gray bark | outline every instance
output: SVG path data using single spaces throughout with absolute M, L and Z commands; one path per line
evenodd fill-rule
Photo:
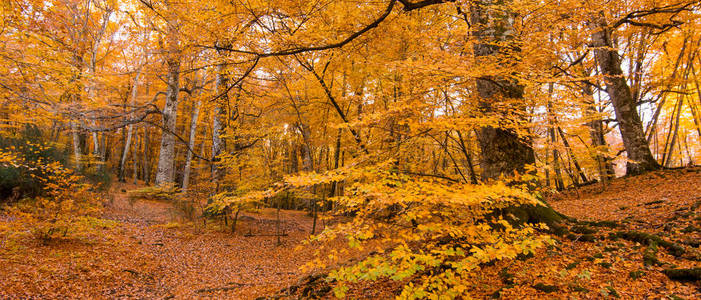
M 175 137 L 174 135 L 176 127 L 178 102 L 179 102 L 179 86 L 180 64 L 179 50 L 177 48 L 177 32 L 173 25 L 169 23 L 167 36 L 168 42 L 168 54 L 166 60 L 168 70 L 167 79 L 167 87 L 165 107 L 162 111 L 163 126 L 161 140 L 159 158 L 155 184 L 160 186 L 165 184 L 174 183 L 174 177 Z
M 627 83 L 621 68 L 621 61 L 619 55 L 614 47 L 611 35 L 611 30 L 602 16 L 591 24 L 594 31 L 591 36 L 597 63 L 604 77 L 607 92 L 614 108 L 624 146 L 629 160 L 626 172 L 629 176 L 661 168 L 651 153 L 648 142 L 645 137 L 641 120 L 637 112 L 631 89 Z
M 500 127 L 484 126 L 478 130 L 478 139 L 481 151 L 480 165 L 483 179 L 496 179 L 503 175 L 511 175 L 517 172 L 524 173 L 526 164 L 535 163 L 535 156 L 529 140 L 520 138 L 515 132 Z M 503 55 L 502 49 L 496 42 L 511 40 L 513 15 L 498 8 L 497 4 L 490 1 L 474 2 L 471 13 L 471 22 L 476 28 L 473 33 L 479 41 L 473 46 L 474 54 L 479 62 L 498 55 Z M 495 113 L 492 105 L 504 98 L 523 98 L 523 87 L 513 80 L 494 76 L 486 76 L 477 79 L 476 90 L 480 100 L 479 106 L 481 111 L 486 114 Z
M 596 118 L 587 123 L 589 130 L 591 141 L 594 148 L 593 155 L 596 161 L 600 179 L 605 184 L 610 179 L 614 177 L 615 173 L 610 159 L 606 155 L 600 154 L 603 152 L 608 152 L 608 146 L 605 138 L 604 125 L 600 117 L 596 117 Z M 593 93 L 590 87 L 586 85 L 583 88 L 583 93 L 592 99 L 592 103 L 586 107 L 585 111 L 591 115 L 597 115 L 599 112 L 595 106 L 593 99 Z
M 75 164 L 75 169 L 79 171 L 81 168 L 81 158 L 80 139 L 77 126 L 75 122 L 76 121 L 71 121 L 70 123 L 72 135 L 72 141 L 74 154 Z
M 216 186 L 217 191 L 218 191 L 222 175 L 223 175 L 223 170 L 220 164 L 222 151 L 225 147 L 225 141 L 222 137 L 226 128 L 226 109 L 229 99 L 227 91 L 228 79 L 225 73 L 223 65 L 219 65 L 215 80 L 215 88 L 219 97 L 216 101 L 212 123 L 212 167 L 211 171 L 212 175 L 212 179 Z
M 199 114 L 201 105 L 201 101 L 197 101 L 193 110 L 191 120 L 189 137 L 188 148 L 191 150 L 187 152 L 186 162 L 183 173 L 182 190 L 184 192 L 186 192 L 189 185 L 189 179 L 190 175 L 191 165 L 195 143 L 197 124 Z
M 124 148 L 120 161 L 119 168 L 119 180 L 124 182 L 125 165 L 130 149 L 133 132 L 133 124 L 129 124 L 127 128 L 127 136 L 125 141 Z M 131 93 L 131 106 L 134 107 L 138 93 L 139 79 L 141 75 L 141 68 L 139 68 L 133 82 Z
M 311 149 L 310 144 L 311 143 L 310 138 L 311 132 L 309 126 L 304 123 L 300 123 L 299 128 L 303 138 L 303 142 L 300 149 L 302 160 L 302 167 L 304 171 L 309 172 L 313 171 L 313 161 Z
M 138 168 L 137 158 L 136 153 L 138 153 L 139 147 L 139 141 L 138 134 L 137 134 L 133 136 L 135 140 L 133 146 L 134 148 L 133 152 L 134 154 L 132 158 L 133 174 L 133 184 L 137 184 Z

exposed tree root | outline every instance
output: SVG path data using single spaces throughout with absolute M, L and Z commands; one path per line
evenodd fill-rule
M 681 246 L 675 243 L 667 241 L 656 235 L 635 231 L 620 231 L 612 234 L 611 235 L 612 238 L 620 238 L 644 244 L 650 245 L 654 243 L 665 248 L 671 254 L 678 257 L 683 255 L 685 253 L 685 249 Z
M 666 276 L 673 280 L 682 281 L 701 281 L 701 268 L 691 268 L 687 269 L 669 269 L 662 271 Z

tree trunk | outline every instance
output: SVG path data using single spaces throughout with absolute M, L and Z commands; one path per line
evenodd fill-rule
M 549 147 L 552 147 L 552 157 L 553 155 L 552 165 L 554 176 L 554 181 L 556 190 L 564 190 L 564 183 L 562 177 L 560 165 L 559 160 L 559 152 L 556 146 L 557 144 L 557 138 L 554 127 L 557 126 L 555 118 L 553 115 L 553 110 L 551 101 L 548 101 L 546 108 L 547 108 L 548 126 L 548 135 L 551 141 L 548 143 Z M 554 87 L 551 83 L 548 90 L 550 92 L 548 93 L 549 97 L 552 95 Z
M 148 124 L 144 128 L 144 134 L 143 141 L 144 145 L 143 166 L 144 170 L 143 172 L 144 182 L 146 185 L 150 184 L 151 176 L 151 166 L 150 137 L 148 129 Z
M 579 176 L 582 181 L 582 183 L 584 183 L 588 182 L 588 181 L 585 174 L 577 160 L 567 139 L 561 127 L 558 127 L 557 129 L 565 147 L 570 159 L 574 165 Z
M 589 130 L 592 145 L 594 149 L 593 152 L 594 159 L 596 160 L 601 182 L 605 185 L 609 179 L 613 178 L 615 174 L 612 163 L 608 157 L 602 153 L 608 153 L 608 146 L 605 139 L 604 125 L 601 119 L 598 115 L 599 111 L 596 106 L 597 106 L 593 96 L 592 88 L 588 85 L 583 85 L 582 90 L 583 94 L 587 96 L 592 102 L 585 108 L 585 112 L 591 115 L 591 121 L 587 123 Z
M 125 166 L 126 160 L 128 156 L 132 138 L 133 132 L 133 124 L 129 124 L 127 128 L 127 135 L 119 166 L 119 181 L 125 182 Z M 130 103 L 132 107 L 134 107 L 138 93 L 138 89 L 139 79 L 141 75 L 141 68 L 139 68 L 135 77 L 132 85 L 131 96 L 131 101 Z
M 535 163 L 535 158 L 531 143 L 528 139 L 521 139 L 518 134 L 510 130 L 498 127 L 484 126 L 478 130 L 478 139 L 481 151 L 480 165 L 483 179 L 496 179 L 503 175 L 507 176 L 512 175 L 516 172 L 523 173 L 525 169 L 525 165 Z M 499 12 L 501 5 L 477 2 L 473 4 L 471 15 L 471 23 L 477 28 L 474 33 L 478 40 L 473 48 L 477 61 L 486 60 L 497 55 L 503 55 L 501 46 L 496 43 L 506 40 L 512 40 L 511 34 L 513 30 L 511 14 Z M 485 114 L 494 113 L 494 104 L 504 98 L 518 99 L 523 98 L 523 87 L 512 79 L 490 76 L 477 79 L 476 86 L 477 94 L 480 98 L 480 108 Z
M 81 157 L 80 140 L 77 126 L 75 121 L 71 121 L 70 123 L 72 136 L 73 152 L 74 150 L 75 167 L 76 171 L 80 171 L 81 169 Z
M 200 109 L 201 105 L 201 101 L 197 101 L 193 110 L 191 120 L 188 146 L 189 150 L 187 153 L 186 161 L 183 173 L 182 190 L 184 192 L 186 192 L 189 184 L 189 179 L 193 154 L 195 143 L 197 124 Z
M 481 151 L 481 158 L 482 178 L 488 180 L 525 172 L 525 165 L 535 163 L 535 156 L 529 139 L 520 137 L 513 131 L 499 127 L 485 126 L 478 130 L 478 139 Z M 477 29 L 473 33 L 477 39 L 473 49 L 477 61 L 490 61 L 492 57 L 499 55 L 506 55 L 500 45 L 505 41 L 511 40 L 513 15 L 509 12 L 504 12 L 502 3 L 493 3 L 489 1 L 473 2 L 470 17 L 472 27 Z M 476 84 L 476 90 L 480 100 L 480 109 L 485 113 L 495 113 L 493 105 L 505 98 L 518 99 L 523 98 L 523 88 L 515 80 L 496 76 L 478 77 Z M 553 226 L 562 219 L 561 215 L 548 206 L 534 205 L 523 205 L 518 207 L 512 207 L 494 212 L 502 216 L 515 216 L 511 220 L 515 223 L 527 222 L 532 223 L 543 223 Z M 509 111 L 524 111 L 524 108 L 516 108 Z M 515 58 L 510 58 L 506 61 L 514 61 Z M 505 116 L 496 112 L 500 118 Z M 505 69 L 509 66 L 499 66 Z M 513 121 L 526 121 L 524 120 L 509 120 Z
M 173 25 L 169 23 L 167 36 L 168 42 L 167 69 L 168 67 L 167 82 L 167 87 L 165 107 L 162 112 L 163 124 L 158 166 L 156 176 L 155 185 L 159 185 L 169 184 L 174 182 L 174 178 L 175 138 L 174 133 L 175 133 L 177 117 L 177 108 L 179 100 L 179 87 L 180 61 L 179 52 L 177 48 L 177 32 Z
M 595 31 L 591 36 L 597 63 L 604 77 L 607 92 L 614 108 L 624 146 L 629 160 L 626 171 L 627 175 L 633 175 L 661 168 L 652 155 L 647 141 L 644 134 L 641 120 L 637 112 L 635 103 L 630 89 L 622 72 L 620 58 L 612 43 L 611 32 L 602 16 L 592 23 Z
M 675 145 L 677 139 L 679 126 L 679 120 L 683 103 L 684 98 L 680 96 L 678 98 L 677 104 L 674 108 L 673 113 L 671 117 L 670 124 L 670 130 L 674 123 L 674 128 L 668 134 L 668 141 L 671 135 L 671 143 L 669 143 L 669 150 L 667 150 L 667 143 L 665 146 L 665 153 L 663 153 L 663 158 L 662 160 L 665 167 L 671 167 L 671 164 L 674 151 Z
M 212 164 L 211 168 L 212 180 L 216 187 L 214 190 L 218 192 L 221 179 L 223 174 L 223 170 L 220 164 L 222 151 L 225 147 L 225 141 L 222 137 L 226 128 L 226 109 L 228 105 L 229 98 L 227 93 L 228 87 L 228 79 L 225 73 L 223 65 L 219 65 L 215 80 L 215 88 L 218 97 L 216 101 L 213 113 L 212 128 Z
M 137 184 L 138 168 L 138 158 L 136 154 L 138 153 L 139 147 L 139 141 L 138 134 L 137 134 L 133 136 L 135 140 L 134 142 L 133 149 L 132 161 L 133 175 L 132 173 L 133 179 L 133 184 Z M 137 133 L 138 133 L 138 127 L 137 129 Z

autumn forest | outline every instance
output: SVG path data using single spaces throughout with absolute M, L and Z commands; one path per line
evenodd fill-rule
M 231 0 L 3 0 L 0 4 L 0 299 L 585 299 L 700 299 L 701 291 L 701 2 L 689 0 Z

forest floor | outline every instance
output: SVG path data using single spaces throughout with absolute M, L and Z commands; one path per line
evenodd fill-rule
M 250 299 L 277 294 L 280 290 L 294 284 L 305 275 L 298 267 L 312 258 L 310 248 L 298 247 L 311 231 L 311 218 L 299 211 L 281 211 L 282 229 L 287 235 L 280 237 L 280 246 L 276 236 L 276 210 L 247 213 L 233 235 L 217 221 L 202 225 L 181 220 L 176 210 L 167 203 L 152 201 L 129 201 L 124 191 L 137 186 L 117 185 L 111 191 L 112 199 L 105 210 L 96 233 L 76 238 L 53 241 L 46 245 L 29 239 L 0 247 L 0 299 L 55 298 L 119 298 L 176 299 L 209 298 Z M 671 268 L 701 268 L 699 248 L 701 235 L 701 168 L 653 172 L 642 176 L 616 179 L 602 191 L 601 185 L 593 185 L 551 196 L 548 202 L 560 212 L 579 221 L 573 234 L 555 238 L 557 243 L 529 258 L 497 262 L 474 273 L 470 286 L 474 296 L 480 298 L 500 297 L 504 299 L 524 298 L 597 299 L 619 297 L 623 299 L 701 299 L 701 282 L 684 282 L 671 280 L 661 271 Z M 349 297 L 375 299 L 388 298 L 395 293 L 397 285 L 390 282 L 379 282 L 371 290 L 360 284 L 350 290 Z M 625 238 L 613 239 L 610 234 L 631 231 L 654 234 L 683 248 L 683 253 L 673 253 L 662 245 L 649 244 L 644 240 L 636 242 Z M 616 221 L 616 227 L 610 223 L 596 221 Z
M 267 210 L 241 218 L 248 220 L 238 223 L 237 233 L 232 234 L 218 222 L 210 222 L 206 225 L 189 223 L 181 219 L 178 212 L 169 204 L 163 202 L 138 200 L 132 203 L 123 191 L 138 188 L 134 186 L 120 184 L 112 188 L 113 198 L 106 207 L 103 217 L 106 221 L 98 234 L 79 238 L 54 241 L 46 245 L 30 240 L 8 249 L 0 249 L 0 298 L 75 298 L 188 299 L 204 297 L 250 299 L 274 293 L 303 276 L 298 267 L 311 258 L 293 250 L 311 232 L 311 220 L 303 211 L 281 211 L 281 230 L 288 235 L 282 237 L 278 246 L 276 237 L 262 235 L 276 234 L 276 210 Z

